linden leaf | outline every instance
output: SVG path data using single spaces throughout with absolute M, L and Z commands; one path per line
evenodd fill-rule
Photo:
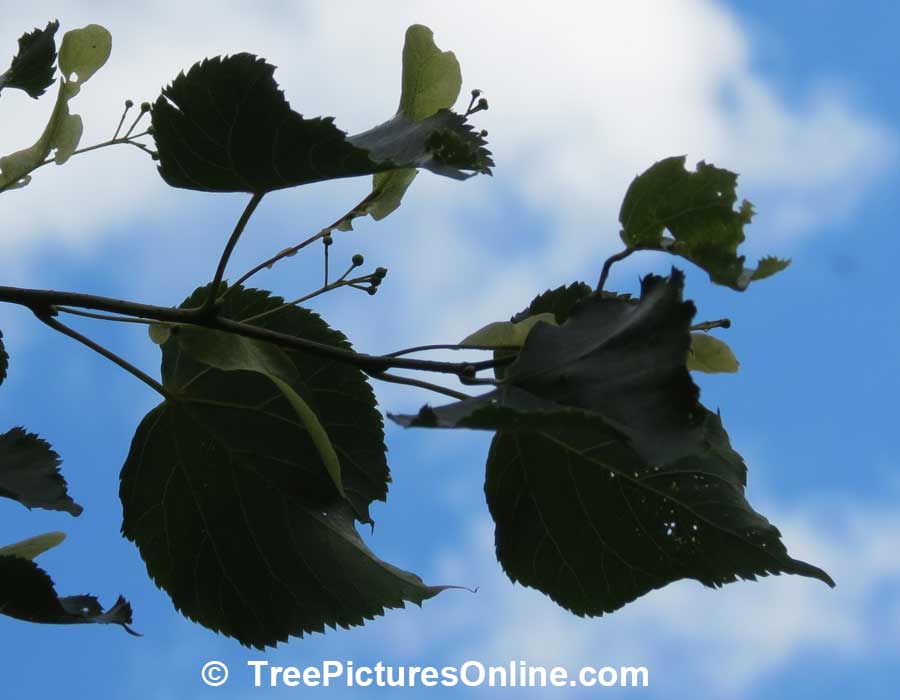
M 53 112 L 41 136 L 33 146 L 0 158 L 0 190 L 21 188 L 30 183 L 30 173 L 47 159 L 51 152 L 55 150 L 54 161 L 59 165 L 64 164 L 77 148 L 83 129 L 81 116 L 70 114 L 68 102 L 80 92 L 81 87 L 106 61 L 109 55 L 111 40 L 107 31 L 98 25 L 89 25 L 82 29 L 69 31 L 64 35 L 59 58 L 60 67 L 63 74 Z
M 66 539 L 66 535 L 62 532 L 48 532 L 4 547 L 0 547 L 0 556 L 15 556 L 27 559 L 33 559 L 52 548 L 57 546 Z
M 182 350 L 200 363 L 226 371 L 247 370 L 260 373 L 275 384 L 291 405 L 313 442 L 326 469 L 339 493 L 345 495 L 342 483 L 340 462 L 330 438 L 313 410 L 292 387 L 292 383 L 299 381 L 299 373 L 288 355 L 277 346 L 229 333 L 194 327 L 184 327 L 177 330 L 176 341 Z
M 91 24 L 82 28 L 66 32 L 63 38 L 58 61 L 61 72 L 66 79 L 78 85 L 82 84 L 88 80 L 104 65 L 110 56 L 112 44 L 111 35 L 105 27 L 95 24 Z
M 34 623 L 61 624 L 83 624 L 87 623 L 118 624 L 130 634 L 140 636 L 129 627 L 132 621 L 132 609 L 127 600 L 120 595 L 110 610 L 104 611 L 96 597 L 88 595 L 61 597 L 57 595 L 53 582 L 47 573 L 28 558 L 0 554 L 0 613 L 15 618 Z
M 460 180 L 479 172 L 489 173 L 493 162 L 481 136 L 474 132 L 464 117 L 444 109 L 423 120 L 414 121 L 399 111 L 392 120 L 350 138 L 333 124 L 332 117 L 307 119 L 291 108 L 273 77 L 275 67 L 254 55 L 244 53 L 207 59 L 181 74 L 162 93 L 151 109 L 154 133 L 160 160 L 159 173 L 172 186 L 205 191 L 238 191 L 258 193 L 325 180 L 420 167 Z M 395 182 L 391 189 L 395 192 L 402 187 Z
M 709 373 L 733 373 L 738 371 L 739 363 L 728 345 L 722 340 L 704 333 L 691 333 L 691 344 L 686 363 L 688 370 Z
M 202 336 L 180 341 L 185 328 L 179 328 L 162 346 L 162 380 L 174 396 L 151 411 L 139 426 L 121 474 L 120 496 L 123 506 L 123 533 L 138 546 L 150 575 L 183 614 L 207 627 L 259 648 L 327 627 L 360 625 L 387 609 L 424 601 L 443 590 L 378 559 L 360 539 L 353 521 L 370 522 L 369 503 L 386 496 L 388 477 L 381 415 L 364 374 L 349 365 L 298 351 L 269 352 L 266 346 L 223 344 Z M 350 351 L 349 343 L 311 311 L 292 306 L 249 323 Z M 268 377 L 278 377 L 310 406 L 339 456 L 346 499 L 339 493 L 307 428 L 281 388 Z M 246 320 L 282 306 L 284 301 L 263 291 L 223 286 L 221 312 L 227 318 Z M 209 286 L 198 289 L 182 306 L 190 309 L 204 302 L 210 291 Z
M 35 28 L 32 32 L 23 34 L 18 40 L 18 52 L 13 58 L 9 69 L 0 76 L 0 91 L 4 88 L 14 88 L 22 90 L 35 99 L 41 96 L 54 81 L 56 50 L 54 37 L 59 25 L 59 21 L 51 21 L 43 30 Z
M 572 412 L 583 411 L 626 436 L 641 457 L 652 463 L 670 461 L 694 452 L 700 438 L 698 390 L 684 365 L 690 341 L 689 325 L 694 314 L 694 303 L 682 301 L 683 274 L 674 269 L 670 278 L 649 275 L 643 279 L 640 301 L 613 295 L 589 295 L 572 307 L 566 321 L 560 325 L 536 324 L 514 362 L 507 367 L 502 385 L 496 390 L 476 398 L 420 412 L 419 416 L 389 416 L 400 424 L 430 427 L 478 427 L 482 429 L 506 429 L 527 419 L 522 414 L 545 414 L 539 420 L 552 421 L 555 414 L 566 423 Z M 498 415 L 494 409 L 507 409 Z
M 783 573 L 816 578 L 833 587 L 835 583 L 824 570 L 790 557 L 776 529 L 745 500 L 746 466 L 732 447 L 717 415 L 704 410 L 704 444 L 697 453 L 662 465 L 650 465 L 629 448 L 614 431 L 590 423 L 530 431 L 499 431 L 493 440 L 486 468 L 485 493 L 494 524 L 497 558 L 512 581 L 540 590 L 560 605 L 578 615 L 596 616 L 613 611 L 653 590 L 687 577 L 714 588 L 738 580 Z
M 770 257 L 764 258 L 757 269 L 744 268 L 744 257 L 737 254 L 738 247 L 745 239 L 744 226 L 750 223 L 753 213 L 752 205 L 745 200 L 735 211 L 737 174 L 700 161 L 695 172 L 686 171 L 684 155 L 661 160 L 633 180 L 623 200 L 619 218 L 622 225 L 621 238 L 629 247 L 665 251 L 688 259 L 706 271 L 712 281 L 742 291 L 753 281 L 764 278 L 787 267 L 790 261 Z M 663 236 L 667 230 L 674 238 Z
M 468 336 L 458 344 L 465 346 L 473 346 L 488 347 L 509 346 L 522 347 L 528 335 L 537 323 L 542 322 L 557 325 L 554 313 L 545 312 L 528 317 L 518 322 L 491 322 Z
M 60 458 L 45 440 L 17 426 L 0 436 L 0 496 L 16 500 L 29 509 L 36 507 L 46 509 L 65 511 L 76 517 L 84 509 L 68 496 L 66 483 L 59 472 Z
M 454 53 L 450 51 L 441 51 L 434 42 L 432 30 L 422 25 L 413 25 L 407 28 L 402 58 L 402 86 L 399 110 L 415 122 L 431 116 L 440 110 L 452 108 L 458 98 L 462 83 L 460 65 Z

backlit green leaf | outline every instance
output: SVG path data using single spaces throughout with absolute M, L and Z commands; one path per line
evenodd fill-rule
M 687 359 L 687 369 L 694 371 L 699 371 L 707 373 L 733 373 L 738 371 L 739 363 L 728 345 L 722 340 L 704 333 L 691 333 L 691 346 Z
M 528 317 L 518 322 L 493 322 L 472 333 L 459 343 L 464 346 L 481 346 L 485 347 L 514 346 L 521 347 L 534 326 L 540 322 L 556 325 L 555 314 L 547 312 Z
M 412 25 L 407 29 L 403 51 L 402 63 L 403 67 L 401 96 L 399 109 L 411 119 L 417 121 L 430 117 L 439 110 L 452 108 L 458 98 L 462 83 L 461 70 L 455 55 L 452 51 L 441 51 L 434 42 L 432 30 L 422 25 Z
M 63 532 L 48 532 L 4 547 L 0 547 L 0 557 L 5 556 L 14 556 L 29 559 L 33 559 L 48 550 L 57 546 L 64 541 L 66 536 Z
M 0 190 L 24 187 L 31 181 L 30 173 L 48 158 L 55 149 L 54 160 L 57 164 L 64 164 L 77 148 L 83 131 L 82 119 L 79 115 L 70 114 L 68 102 L 80 92 L 81 86 L 107 61 L 111 44 L 108 31 L 98 25 L 89 25 L 82 29 L 69 31 L 64 35 L 59 60 L 63 77 L 60 81 L 57 99 L 51 116 L 41 136 L 33 146 L 0 158 Z
M 742 291 L 754 280 L 761 279 L 787 267 L 789 261 L 768 257 L 763 259 L 757 269 L 744 268 L 744 257 L 737 254 L 738 247 L 745 239 L 744 226 L 750 223 L 753 213 L 752 205 L 745 200 L 735 211 L 737 174 L 700 161 L 695 172 L 686 171 L 684 155 L 661 160 L 633 180 L 625 196 L 619 216 L 622 225 L 621 238 L 630 247 L 664 251 L 684 257 L 704 269 L 712 281 Z M 664 236 L 666 230 L 672 237 Z

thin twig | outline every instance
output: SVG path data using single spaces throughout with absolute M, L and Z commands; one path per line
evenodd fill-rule
M 149 133 L 145 131 L 143 133 L 131 136 L 127 138 L 123 137 L 115 138 L 73 151 L 70 157 L 107 147 L 122 144 L 129 144 L 140 148 L 146 152 L 152 155 L 153 151 L 148 148 L 144 145 L 133 140 Z M 22 174 L 16 181 L 0 186 L 0 193 L 5 191 L 24 178 L 41 168 L 55 162 L 55 158 L 51 158 L 46 159 L 27 172 Z
M 45 324 L 57 331 L 79 342 L 108 359 L 145 383 L 167 399 L 172 399 L 172 394 L 161 384 L 123 358 L 87 337 L 58 321 L 47 311 L 34 310 L 36 316 Z
M 404 355 L 416 353 L 424 351 L 443 350 L 452 350 L 456 351 L 460 350 L 503 351 L 518 351 L 522 347 L 505 345 L 500 346 L 486 345 L 435 344 L 431 344 L 412 347 L 396 351 L 385 356 L 388 357 L 399 357 Z
M 266 193 L 261 191 L 253 194 L 241 215 L 222 253 L 211 285 L 210 292 L 202 308 L 204 312 L 209 312 L 214 308 L 217 294 L 223 278 L 230 257 L 252 215 Z
M 470 395 L 417 379 L 381 372 L 372 375 L 374 379 L 381 380 L 386 382 L 413 386 L 421 388 L 445 395 L 457 399 L 464 400 L 474 398 Z
M 367 289 L 354 284 L 361 280 L 366 280 L 369 276 L 358 278 L 350 280 L 346 280 L 342 278 L 315 291 L 271 309 L 246 318 L 242 319 L 241 323 L 249 323 L 274 314 L 286 308 L 295 306 L 332 290 L 345 286 L 352 286 L 356 288 Z
M 377 193 L 372 192 L 350 210 L 332 223 L 298 244 L 284 249 L 273 256 L 255 266 L 239 278 L 230 289 L 242 285 L 250 278 L 264 269 L 270 268 L 282 259 L 296 255 L 299 251 L 337 229 L 344 223 L 353 219 L 357 214 Z M 229 290 L 225 292 L 227 296 Z
M 616 262 L 625 259 L 638 249 L 629 247 L 609 257 L 604 263 L 598 283 L 597 288 L 597 292 L 602 291 L 609 274 L 611 266 Z
M 59 312 L 91 318 L 119 322 L 152 325 L 157 322 L 155 320 L 137 317 L 132 317 L 110 314 L 94 313 L 68 307 L 59 306 L 55 307 Z

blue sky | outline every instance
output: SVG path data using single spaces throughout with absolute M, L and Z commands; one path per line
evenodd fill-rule
M 256 698 L 306 692 L 332 697 L 364 697 L 360 690 L 253 689 L 246 660 L 301 666 L 329 659 L 441 666 L 472 658 L 498 664 L 517 658 L 550 665 L 645 665 L 652 675 L 649 689 L 604 692 L 610 698 L 894 698 L 900 649 L 900 523 L 893 397 L 900 388 L 893 349 L 900 341 L 894 300 L 900 111 L 893 32 L 900 10 L 889 1 L 856 7 L 836 2 L 664 3 L 498 3 L 461 13 L 440 3 L 272 3 L 264 14 L 259 4 L 35 2 L 8 12 L 0 38 L 10 52 L 20 32 L 58 16 L 63 30 L 98 21 L 113 31 L 113 56 L 71 105 L 85 119 L 85 145 L 109 135 L 123 99 L 148 100 L 180 70 L 206 55 L 247 50 L 269 57 L 294 108 L 308 115 L 331 114 L 351 133 L 380 122 L 396 109 L 403 31 L 413 21 L 432 26 L 438 46 L 458 53 L 465 89 L 484 88 L 492 107 L 475 121 L 490 131 L 496 176 L 458 183 L 421 173 L 400 210 L 379 225 L 367 220 L 335 240 L 336 258 L 359 252 L 392 272 L 375 298 L 340 289 L 315 307 L 361 349 L 377 353 L 423 342 L 453 342 L 487 322 L 507 317 L 549 286 L 596 277 L 604 258 L 617 249 L 617 207 L 631 177 L 661 157 L 683 153 L 741 172 L 740 193 L 758 207 L 746 247 L 749 258 L 771 253 L 794 258 L 790 270 L 741 294 L 711 286 L 702 272 L 687 267 L 687 291 L 703 318 L 731 317 L 734 324 L 725 337 L 743 364 L 737 375 L 698 378 L 706 405 L 717 408 L 750 469 L 748 496 L 782 531 L 792 555 L 824 567 L 839 584 L 835 590 L 799 577 L 775 577 L 713 591 L 687 580 L 657 591 L 604 619 L 575 619 L 539 593 L 510 584 L 492 556 L 492 528 L 481 491 L 487 435 L 386 430 L 394 482 L 387 503 L 375 506 L 376 534 L 366 537 L 377 554 L 434 582 L 478 586 L 480 592 L 448 591 L 420 608 L 392 612 L 363 628 L 297 640 L 266 653 L 252 652 L 185 620 L 150 582 L 136 549 L 119 536 L 118 474 L 136 425 L 157 399 L 142 383 L 38 324 L 26 310 L 0 306 L 0 327 L 11 356 L 10 375 L 0 391 L 0 431 L 20 423 L 48 438 L 62 456 L 71 493 L 86 509 L 80 519 L 0 502 L 0 542 L 11 542 L 47 530 L 65 530 L 69 540 L 40 559 L 64 594 L 91 592 L 110 604 L 119 592 L 131 599 L 141 640 L 102 626 L 42 627 L 0 617 L 0 669 L 8 697 Z M 172 305 L 208 278 L 245 198 L 169 190 L 139 153 L 109 149 L 39 172 L 30 186 L 0 198 L 0 278 L 6 284 L 87 291 Z M 362 180 L 317 185 L 266 197 L 232 263 L 233 274 L 319 229 L 364 196 L 370 183 Z M 3 153 L 32 142 L 49 106 L 6 91 L 0 104 Z M 79 326 L 155 374 L 159 354 L 141 329 L 85 322 Z M 321 261 L 315 253 L 258 276 L 257 283 L 289 297 L 317 286 Z M 646 254 L 615 267 L 608 287 L 634 292 L 641 273 L 667 270 L 672 260 Z M 384 410 L 407 410 L 436 397 L 390 385 L 375 387 Z M 224 688 L 205 689 L 198 672 L 209 658 L 229 663 L 233 677 Z M 481 691 L 480 696 L 545 697 L 552 690 Z M 566 689 L 559 697 L 589 697 L 599 691 Z

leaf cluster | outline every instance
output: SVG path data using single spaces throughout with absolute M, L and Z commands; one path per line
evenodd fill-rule
M 484 493 L 494 522 L 497 559 L 511 580 L 538 589 L 575 615 L 601 616 L 674 581 L 690 577 L 709 587 L 774 574 L 797 574 L 835 585 L 824 570 L 790 556 L 777 529 L 746 500 L 747 467 L 730 442 L 720 415 L 703 405 L 692 372 L 735 372 L 739 364 L 729 346 L 708 332 L 731 321 L 696 323 L 696 306 L 684 297 L 684 273 L 645 276 L 637 296 L 603 290 L 612 263 L 639 250 L 665 250 L 703 268 L 713 282 L 740 290 L 787 267 L 788 261 L 768 256 L 750 270 L 738 252 L 754 210 L 746 200 L 735 210 L 737 174 L 702 162 L 688 172 L 683 156 L 661 160 L 633 180 L 619 212 L 625 250 L 606 261 L 597 288 L 579 281 L 539 294 L 509 320 L 491 322 L 456 344 L 410 348 L 379 357 L 355 351 L 347 336 L 302 303 L 341 286 L 376 293 L 388 270 L 357 274 L 366 257 L 356 253 L 343 276 L 328 277 L 333 237 L 367 215 L 378 221 L 396 210 L 420 169 L 461 181 L 495 167 L 484 137 L 468 120 L 488 103 L 476 89 L 464 114 L 454 110 L 463 81 L 455 54 L 437 48 L 430 29 L 416 24 L 406 31 L 399 105 L 394 116 L 364 132 L 349 136 L 329 117 L 308 117 L 292 108 L 275 80 L 275 66 L 249 52 L 203 59 L 173 79 L 120 138 L 129 100 L 113 139 L 91 148 L 128 142 L 152 154 L 161 178 L 173 187 L 210 192 L 243 192 L 252 196 L 226 243 L 211 282 L 199 286 L 177 307 L 162 307 L 75 293 L 0 287 L 0 300 L 28 306 L 43 323 L 103 355 L 161 394 L 161 401 L 139 424 L 119 476 L 123 535 L 137 546 L 151 578 L 189 619 L 258 649 L 329 628 L 354 626 L 408 603 L 421 604 L 446 589 L 378 558 L 357 531 L 357 523 L 372 526 L 371 504 L 386 499 L 390 480 L 382 417 L 370 381 L 398 382 L 454 396 L 454 402 L 388 418 L 405 427 L 488 430 L 495 433 L 485 463 Z M 0 159 L 0 189 L 22 187 L 54 151 L 58 164 L 77 152 L 82 123 L 67 105 L 110 54 L 110 34 L 97 24 L 65 33 L 57 60 L 54 22 L 25 36 L 0 85 L 39 97 L 52 83 L 56 63 L 61 71 L 59 93 L 48 124 L 36 145 Z M 372 192 L 331 225 L 260 263 L 231 284 L 226 280 L 228 261 L 263 197 L 269 192 L 324 180 L 371 175 Z M 131 606 L 121 597 L 106 611 L 93 596 L 58 597 L 50 577 L 32 561 L 65 537 L 53 531 L 0 549 L 0 612 L 33 622 L 119 624 L 130 632 Z M 0 495 L 25 505 L 80 514 L 59 471 L 60 459 L 46 441 L 16 426 L 0 437 Z M 159 381 L 58 319 L 64 313 L 146 325 L 162 356 Z M 326 277 L 322 287 L 291 301 L 246 283 L 255 274 L 321 240 Z M 485 361 L 454 363 L 409 358 L 410 353 L 447 348 L 489 351 Z M 392 371 L 450 373 L 465 385 L 490 387 L 474 396 Z M 130 136 L 141 117 L 149 112 L 152 126 L 143 134 Z M 0 336 L 0 383 L 6 377 L 9 361 Z M 133 139 L 152 135 L 156 151 Z

